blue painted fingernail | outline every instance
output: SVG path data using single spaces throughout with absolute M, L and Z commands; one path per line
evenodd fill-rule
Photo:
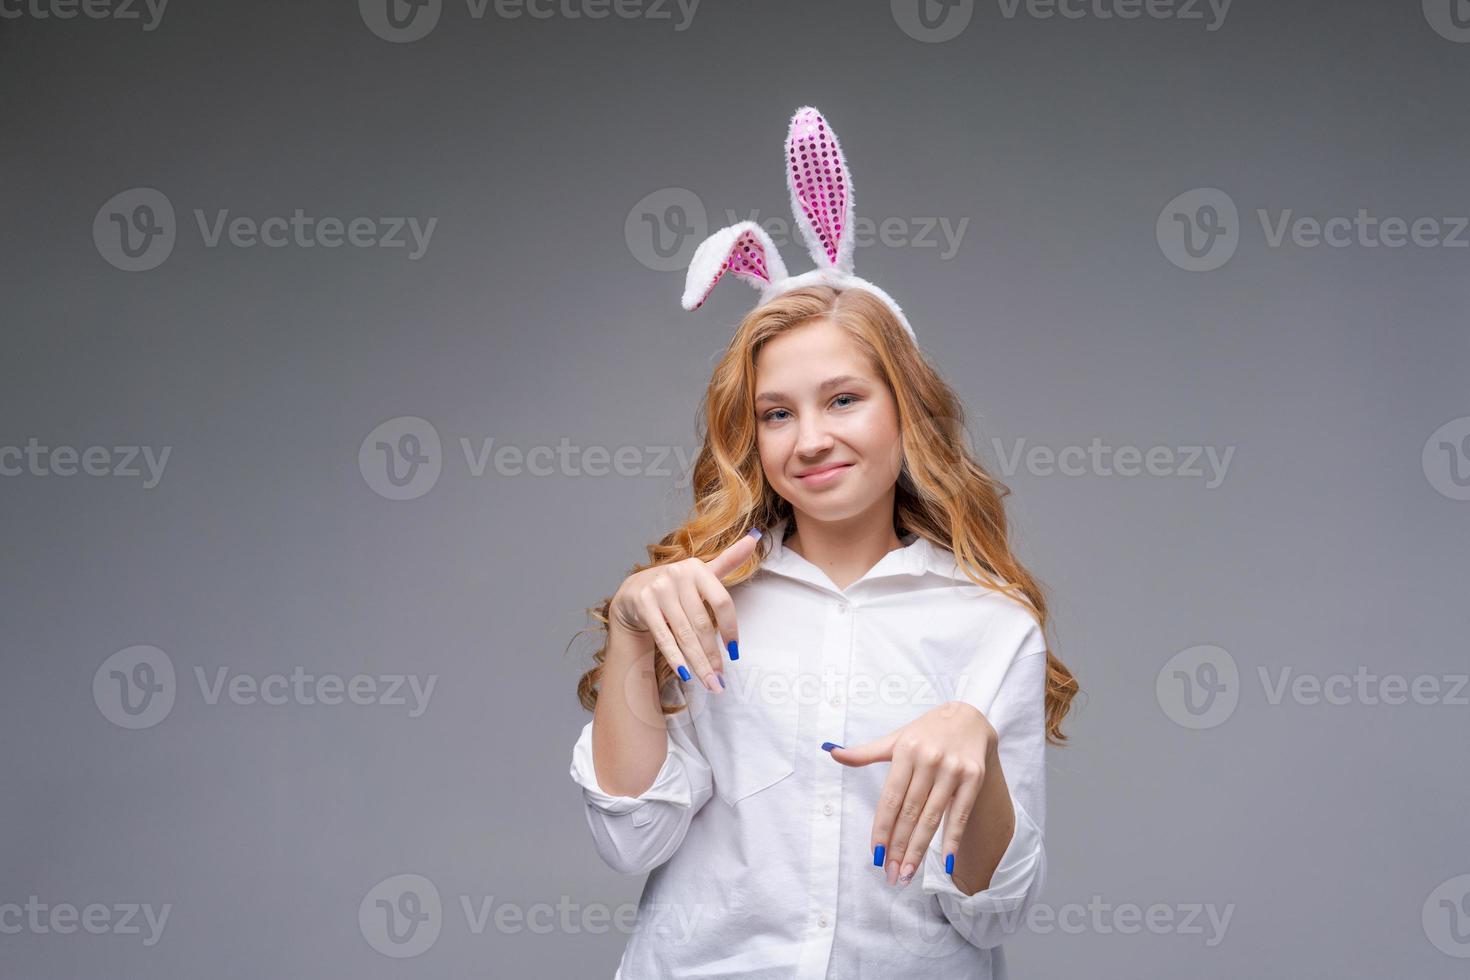
M 844 748 L 844 746 L 828 741 L 821 743 L 821 748 L 825 751 L 830 751 L 835 748 Z
M 730 660 L 734 661 L 739 659 L 738 644 L 738 640 L 732 640 L 727 643 L 727 650 Z
M 755 537 L 758 541 L 762 536 L 762 530 L 758 527 L 753 527 L 746 532 L 749 535 Z
M 883 867 L 884 863 L 885 845 L 879 844 L 875 847 L 873 863 L 875 867 Z
M 717 678 L 722 689 L 726 687 L 726 683 L 721 673 L 720 675 L 717 675 Z
M 691 675 L 686 666 L 680 665 L 677 669 L 678 674 L 682 680 L 687 682 L 691 679 Z
M 947 874 L 952 875 L 954 867 L 954 855 L 951 853 L 946 856 L 945 869 Z

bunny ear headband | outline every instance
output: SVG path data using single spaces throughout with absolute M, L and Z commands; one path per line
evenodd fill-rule
M 789 276 L 782 259 L 766 231 L 754 221 L 743 221 L 713 233 L 698 247 L 688 269 L 682 307 L 692 311 L 703 304 L 725 272 L 729 271 L 760 291 L 760 304 L 790 290 L 818 283 L 841 289 L 858 288 L 868 291 L 887 305 L 911 338 L 916 336 L 901 309 L 885 291 L 853 274 L 853 190 L 849 170 L 836 135 L 818 110 L 809 106 L 798 109 L 790 123 L 786 144 L 786 173 L 793 215 L 817 268 L 798 276 Z

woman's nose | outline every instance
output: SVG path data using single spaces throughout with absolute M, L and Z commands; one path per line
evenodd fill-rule
M 831 434 L 824 424 L 817 422 L 807 422 L 802 424 L 799 430 L 796 451 L 799 455 L 809 457 L 818 456 L 830 448 L 833 443 Z

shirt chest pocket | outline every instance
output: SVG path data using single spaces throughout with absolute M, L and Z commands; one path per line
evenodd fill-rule
M 715 793 L 731 807 L 791 775 L 795 768 L 800 701 L 796 655 L 792 652 L 762 647 L 751 649 L 742 644 L 741 659 L 725 663 L 726 688 L 719 694 L 710 693 L 697 680 L 687 685 L 686 696 L 702 749 L 710 765 Z

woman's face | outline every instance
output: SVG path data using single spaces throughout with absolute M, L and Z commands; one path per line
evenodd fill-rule
M 861 515 L 892 494 L 902 463 L 897 407 L 890 392 L 846 333 L 830 319 L 818 318 L 766 342 L 756 360 L 755 408 L 759 451 L 767 482 L 799 512 L 821 522 L 838 521 Z

